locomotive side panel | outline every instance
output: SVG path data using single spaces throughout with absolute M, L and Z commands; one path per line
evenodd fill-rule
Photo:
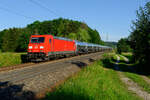
M 65 49 L 66 41 L 61 40 L 57 39 L 54 39 L 53 42 L 53 52 L 58 52 L 62 51 L 62 53 Z
M 75 51 L 76 47 L 75 49 L 76 45 L 75 47 L 75 42 L 73 41 L 67 41 L 67 50 L 65 51 Z
M 70 41 L 58 39 L 53 39 L 53 50 L 54 54 L 65 54 L 74 53 L 76 48 L 75 47 L 75 42 L 74 41 Z

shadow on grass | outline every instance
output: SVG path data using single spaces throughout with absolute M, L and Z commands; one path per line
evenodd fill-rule
M 134 64 L 131 62 L 128 63 L 122 60 L 120 60 L 117 66 L 119 68 L 114 67 L 116 66 L 116 62 L 117 62 L 115 59 L 111 58 L 104 58 L 106 59 L 102 59 L 103 65 L 103 67 L 109 68 L 117 71 L 128 72 L 138 74 L 147 76 L 150 75 L 150 73 L 146 73 L 146 72 L 141 70 L 139 66 L 141 65 L 135 64 Z
M 71 62 L 71 63 L 76 65 L 81 68 L 83 68 L 87 66 L 88 66 L 88 64 L 84 62 L 78 61 L 75 61 Z M 89 62 L 93 62 L 97 60 L 90 58 L 88 60 Z
M 93 98 L 88 96 L 90 95 L 86 95 L 85 96 L 86 92 L 82 92 L 85 94 L 81 94 L 79 93 L 80 91 L 77 93 L 77 91 L 75 92 L 71 91 L 73 92 L 65 91 L 58 92 L 60 91 L 56 92 L 54 90 L 54 92 L 47 94 L 47 96 L 43 99 L 41 100 L 94 100 L 94 98 L 92 99 Z
M 12 84 L 8 82 L 0 82 L 0 100 L 33 100 L 35 96 L 35 94 L 31 91 L 23 91 L 23 88 L 24 84 L 16 85 Z
M 93 62 L 97 60 L 90 58 L 89 57 L 89 62 Z
M 71 63 L 76 65 L 81 68 L 83 68 L 87 66 L 87 64 L 83 62 L 79 61 L 73 61 L 75 62 L 71 62 Z
M 21 63 L 25 63 L 29 62 L 27 55 L 28 54 L 22 54 L 21 57 Z

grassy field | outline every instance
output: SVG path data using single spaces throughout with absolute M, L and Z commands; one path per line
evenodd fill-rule
M 0 67 L 13 66 L 14 65 L 21 64 L 22 63 L 21 59 L 21 55 L 26 53 L 9 53 L 11 52 L 4 53 L 0 52 Z
M 113 66 L 109 63 L 107 63 L 108 65 L 105 63 L 111 60 L 112 56 L 110 56 L 106 54 L 105 55 L 105 59 L 103 60 L 96 61 L 94 64 L 85 68 L 80 72 L 76 75 L 68 80 L 63 84 L 55 89 L 55 91 L 47 94 L 44 100 L 142 100 L 134 94 L 127 90 L 127 88 L 121 81 L 116 71 L 110 68 L 105 68 L 104 66 Z M 110 57 L 108 58 L 107 58 L 108 56 Z

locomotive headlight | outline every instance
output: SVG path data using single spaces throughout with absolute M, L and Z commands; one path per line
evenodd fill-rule
M 32 49 L 32 46 L 29 46 L 29 49 Z
M 43 49 L 44 47 L 45 46 L 40 46 L 40 49 Z

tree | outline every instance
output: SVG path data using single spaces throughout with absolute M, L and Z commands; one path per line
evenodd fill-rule
M 120 55 L 122 52 L 130 52 L 131 50 L 129 43 L 127 38 L 122 38 L 118 41 L 117 46 L 117 51 Z
M 142 68 L 147 70 L 148 72 L 150 68 L 148 65 L 150 64 L 149 62 L 150 56 L 150 2 L 147 2 L 145 6 L 144 7 L 140 7 L 140 8 L 137 12 L 137 19 L 133 22 L 132 31 L 129 37 L 129 39 L 131 42 L 131 47 L 133 48 L 133 52 L 135 60 L 141 64 L 144 64 L 141 66 L 143 66 Z
M 21 29 L 15 28 L 10 28 L 9 30 L 5 31 L 5 32 L 2 38 L 2 48 L 1 46 L 3 52 L 4 51 L 9 51 L 14 52 L 18 44 L 17 42 L 16 42 L 20 34 L 19 30 Z

